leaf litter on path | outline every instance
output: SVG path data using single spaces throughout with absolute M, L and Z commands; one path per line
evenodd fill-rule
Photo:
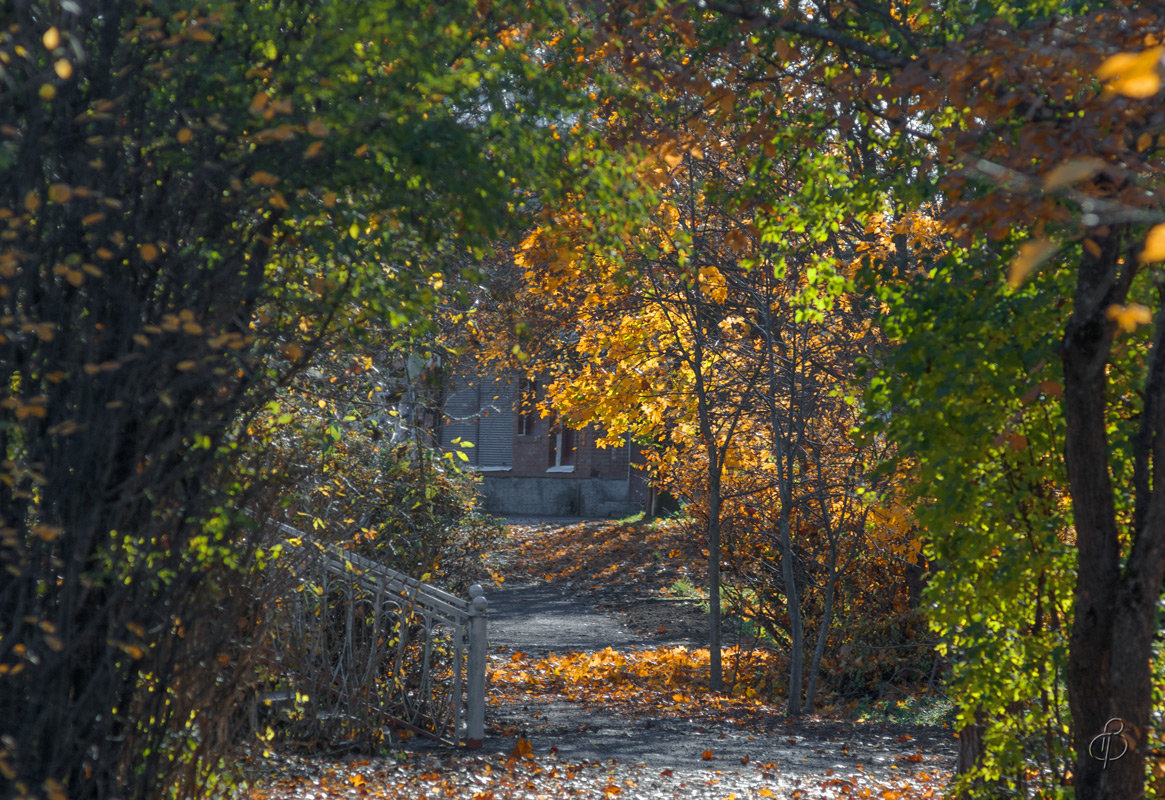
M 707 651 L 646 633 L 641 641 L 619 637 L 620 647 L 594 647 L 581 652 L 556 648 L 556 641 L 534 641 L 529 653 L 515 642 L 491 650 L 486 746 L 472 753 L 411 740 L 389 757 L 332 760 L 281 755 L 256 761 L 256 782 L 250 796 L 256 800 L 330 800 L 334 798 L 382 798 L 491 800 L 495 798 L 708 798 L 712 800 L 849 797 L 912 800 L 942 797 L 954 755 L 950 733 L 932 729 L 857 723 L 811 717 L 795 722 L 756 698 L 711 693 L 706 689 Z M 645 536 L 620 523 L 532 523 L 510 526 L 511 540 L 501 566 L 507 581 L 559 587 L 573 603 L 580 597 L 618 605 L 620 596 L 665 593 L 679 575 L 699 579 L 698 553 L 665 527 Z M 570 614 L 594 614 L 594 631 L 610 637 L 600 611 L 572 604 Z M 554 625 L 544 628 L 524 623 L 520 627 L 535 639 L 555 638 Z M 749 669 L 772 673 L 772 665 L 757 663 Z

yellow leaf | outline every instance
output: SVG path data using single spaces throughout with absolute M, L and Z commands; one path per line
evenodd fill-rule
M 1108 57 L 1095 74 L 1105 83 L 1105 88 L 1117 94 L 1136 99 L 1145 99 L 1154 95 L 1159 91 L 1161 82 L 1158 69 L 1165 47 L 1157 46 L 1138 53 L 1124 52 Z
M 63 58 L 57 60 L 54 64 L 54 70 L 58 77 L 63 80 L 67 80 L 72 77 L 73 71 L 73 66 L 68 60 Z
M 159 248 L 154 243 L 145 243 L 139 249 L 139 254 L 143 260 L 149 263 L 157 259 L 160 254 Z
M 182 127 L 177 134 L 177 141 L 181 144 L 187 144 L 193 137 L 193 133 L 191 129 L 187 127 Z
M 1145 263 L 1165 260 L 1165 223 L 1156 225 L 1151 229 L 1146 237 L 1144 247 L 1138 257 L 1140 262 Z
M 176 365 L 176 369 L 183 372 L 192 370 L 197 367 L 197 362 L 193 360 L 185 360 L 180 362 Z
M 25 195 L 24 202 L 24 208 L 30 213 L 35 213 L 40 205 L 40 200 L 39 195 L 35 190 L 31 190 Z
M 294 343 L 290 343 L 284 346 L 283 350 L 288 359 L 292 361 L 297 361 L 302 357 L 303 352 L 301 347 Z
M 57 91 L 55 87 L 51 84 L 46 83 L 40 87 L 38 93 L 41 99 L 47 102 L 55 98 Z
M 263 92 L 258 92 L 253 98 L 251 102 L 250 107 L 253 112 L 258 112 L 263 110 L 268 105 L 269 99 L 268 95 Z
M 1025 281 L 1029 274 L 1054 255 L 1058 249 L 1058 245 L 1049 239 L 1035 239 L 1024 243 L 1020 246 L 1019 253 L 1011 260 L 1008 277 L 1009 288 L 1016 289 Z
M 46 49 L 53 50 L 57 48 L 61 42 L 61 38 L 59 30 L 54 26 L 46 30 L 42 37 L 42 42 Z
M 337 199 L 336 193 L 329 191 L 324 194 L 322 201 L 325 208 L 332 208 L 336 205 Z
M 1152 323 L 1152 312 L 1147 306 L 1137 303 L 1133 303 L 1127 306 L 1116 304 L 1110 305 L 1106 310 L 1106 315 L 1108 319 L 1114 322 L 1127 333 L 1133 333 L 1139 325 L 1144 325 Z

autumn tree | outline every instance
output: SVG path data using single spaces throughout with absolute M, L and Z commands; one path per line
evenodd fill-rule
M 737 60 L 724 58 L 730 76 L 749 100 L 734 100 L 730 85 L 710 100 L 707 74 L 696 91 L 682 83 L 659 89 L 671 108 L 688 112 L 677 118 L 639 116 L 634 104 L 621 109 L 635 122 L 636 142 L 656 144 L 641 157 L 638 180 L 659 198 L 636 229 L 624 229 L 609 255 L 595 255 L 588 238 L 586 199 L 580 196 L 528 238 L 518 259 L 526 284 L 499 330 L 513 324 L 512 309 L 519 309 L 525 338 L 518 343 L 552 379 L 547 404 L 576 424 L 597 423 L 613 444 L 626 435 L 656 448 L 657 477 L 689 500 L 707 529 L 713 684 L 718 673 L 720 561 L 728 557 L 764 600 L 765 611 L 756 616 L 790 652 L 790 710 L 797 715 L 806 696 L 812 704 L 842 575 L 864 539 L 866 505 L 856 497 L 872 464 L 848 436 L 858 414 L 838 386 L 853 378 L 854 358 L 870 343 L 869 308 L 846 292 L 854 239 L 864 233 L 853 211 L 867 196 L 847 173 L 847 150 L 841 143 L 821 145 L 801 134 L 782 136 L 776 122 L 780 113 L 799 113 L 800 107 L 776 102 L 767 86 L 739 73 Z M 821 613 L 815 642 L 806 649 L 801 594 L 810 589 Z M 608 146 L 616 146 L 629 123 L 614 115 L 608 121 Z M 759 162 L 769 166 L 774 185 L 758 189 L 750 174 Z M 810 519 L 824 527 L 820 550 L 793 530 L 811 531 Z M 726 518 L 734 528 L 729 547 L 720 541 Z M 809 649 L 810 675 L 806 686 L 803 657 Z
M 1006 473 L 1025 499 L 1016 506 L 1008 536 L 1036 524 L 1043 567 L 1027 576 L 1040 599 L 1011 613 L 1022 619 L 1035 607 L 1034 630 L 1070 629 L 1065 680 L 1072 719 L 1073 783 L 1078 797 L 1142 797 L 1151 719 L 1154 623 L 1162 576 L 1160 525 L 1156 525 L 1157 349 L 1141 330 L 1158 326 L 1152 265 L 1158 258 L 1148 226 L 1158 222 L 1156 145 L 1160 122 L 1145 100 L 1159 91 L 1158 15 L 1122 2 L 1097 12 L 1004 2 L 961 6 L 906 3 L 885 10 L 810 2 L 778 13 L 760 5 L 704 3 L 690 7 L 686 22 L 714 13 L 740 24 L 759 52 L 780 63 L 795 61 L 804 46 L 821 56 L 806 74 L 817 73 L 839 128 L 852 131 L 855 121 L 876 132 L 874 146 L 894 159 L 902 180 L 884 183 L 897 221 L 918 201 L 939 200 L 939 215 L 962 250 L 939 270 L 909 255 L 906 229 L 896 231 L 895 269 L 916 264 L 920 283 L 946 276 L 946 265 L 958 263 L 960 285 L 977 292 L 951 295 L 988 304 L 1004 290 L 1032 298 L 1035 312 L 1017 319 L 1024 371 L 1063 415 L 1064 458 L 1016 459 Z M 924 486 L 940 504 L 962 497 L 983 510 L 999 501 L 956 480 L 943 453 L 924 448 L 923 466 L 951 482 Z M 1041 424 L 1041 436 L 1028 439 L 1021 424 L 996 418 L 990 439 L 979 439 L 984 456 L 1001 436 L 1017 454 L 1036 439 L 1055 448 L 1055 424 Z M 1120 719 L 1128 755 L 1106 763 L 1088 751 L 1111 718 Z M 900 353 L 962 352 L 963 342 L 933 336 L 934 327 L 913 328 Z M 1049 616 L 1062 599 L 1064 561 L 1057 541 L 1070 543 L 1076 558 L 1071 620 Z M 995 371 L 989 347 L 971 344 L 958 368 L 982 375 Z M 912 419 L 927 394 L 904 389 L 905 404 L 883 408 L 889 421 Z M 1071 529 L 1060 529 L 1062 507 L 1048 496 L 1070 501 Z M 951 391 L 940 380 L 930 400 L 943 400 Z M 981 641 L 992 634 L 971 624 L 969 637 Z M 1023 282 L 1041 264 L 1046 280 Z M 906 421 L 891 430 L 910 442 Z
M 264 618 L 248 579 L 266 558 L 248 509 L 261 518 L 278 494 L 278 475 L 263 468 L 260 414 L 273 393 L 343 330 L 379 321 L 399 328 L 423 318 L 447 271 L 467 262 L 542 190 L 553 191 L 568 139 L 546 130 L 544 104 L 559 112 L 585 100 L 551 46 L 534 46 L 550 24 L 567 50 L 573 41 L 552 6 L 308 3 L 198 5 L 117 0 L 85 14 L 77 2 L 22 2 L 0 10 L 0 360 L 5 392 L 0 404 L 0 555 L 7 577 L 0 587 L 0 778 L 5 796 L 150 797 L 226 791 L 225 747 L 241 728 L 231 722 L 256 674 L 250 642 Z
M 996 703 L 995 731 L 1006 731 L 1017 704 L 1034 706 L 1051 743 L 1066 729 L 1057 694 L 1066 686 L 1074 757 L 1059 765 L 1056 746 L 1050 748 L 1051 774 L 1066 784 L 1069 772 L 1078 797 L 1144 796 L 1154 678 L 1155 607 L 1161 592 L 1161 533 L 1154 521 L 1157 420 L 1154 262 L 1160 255 L 1144 237 L 1160 213 L 1151 197 L 1157 173 L 1154 144 L 1158 122 L 1143 101 L 1159 89 L 1156 55 L 1133 48 L 1158 42 L 1157 20 L 1121 6 L 1095 16 L 1026 21 L 1021 35 L 1001 20 L 976 30 L 977 40 L 953 44 L 928 60 L 945 78 L 940 97 L 970 109 L 978 124 L 942 136 L 940 153 L 950 167 L 943 189 L 953 201 L 946 216 L 954 234 L 974 244 L 943 261 L 930 280 L 956 290 L 962 308 L 997 317 L 1007 340 L 993 347 L 994 336 L 977 336 L 977 354 L 965 362 L 981 403 L 947 418 L 982 421 L 978 459 L 996 453 L 981 483 L 954 487 L 943 456 L 924 448 L 929 487 L 942 504 L 969 519 L 1008 514 L 1008 524 L 993 528 L 995 566 L 1026 582 L 1027 603 L 999 610 L 1029 638 L 1018 650 L 1025 666 L 1011 674 L 1029 687 Z M 904 364 L 926 357 L 918 336 L 944 344 L 930 352 L 965 352 L 966 330 L 954 338 L 912 303 Z M 899 409 L 902 434 L 922 418 L 907 410 L 953 399 L 948 383 L 940 395 L 920 393 Z M 983 658 L 989 639 L 978 618 L 958 622 L 963 644 Z M 1098 760 L 1096 741 L 1123 725 L 1113 753 L 1129 748 L 1121 763 Z M 1005 103 L 995 91 L 1005 83 L 1016 93 Z M 950 541 L 949 554 L 976 549 Z M 957 320 L 949 305 L 931 311 Z M 1032 403 L 1052 405 L 1051 416 Z M 1000 462 L 1008 484 L 998 484 Z M 943 293 L 938 287 L 914 298 Z M 1024 47 L 1003 48 L 1022 39 Z

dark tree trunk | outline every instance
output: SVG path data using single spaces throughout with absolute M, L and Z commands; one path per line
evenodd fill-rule
M 1112 304 L 1124 304 L 1137 257 L 1129 252 L 1122 263 L 1119 233 L 1104 238 L 1099 256 L 1085 255 L 1078 276 L 1073 312 L 1062 346 L 1065 391 L 1066 457 L 1079 557 L 1067 675 L 1076 754 L 1075 793 L 1078 800 L 1134 800 L 1144 797 L 1145 735 L 1150 721 L 1152 677 L 1151 665 L 1156 603 L 1161 592 L 1165 543 L 1162 490 L 1153 479 L 1161 437 L 1161 342 L 1154 343 L 1138 449 L 1133 544 L 1123 564 L 1109 459 L 1106 406 L 1107 364 L 1116 329 L 1105 313 Z M 1110 751 L 1116 760 L 1100 760 L 1101 742 L 1089 750 L 1096 736 L 1122 729 L 1123 741 L 1111 740 Z M 1160 340 L 1160 313 L 1156 324 Z
M 957 774 L 962 775 L 968 773 L 980 764 L 985 754 L 982 738 L 985 727 L 977 722 L 965 725 L 958 732 L 958 751 L 956 767 Z

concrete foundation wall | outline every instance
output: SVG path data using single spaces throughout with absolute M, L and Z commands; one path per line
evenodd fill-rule
M 539 515 L 605 517 L 623 517 L 643 510 L 642 499 L 633 499 L 627 479 L 574 478 L 559 475 L 543 477 L 517 477 L 486 475 L 483 482 L 484 510 L 488 513 L 498 515 Z

